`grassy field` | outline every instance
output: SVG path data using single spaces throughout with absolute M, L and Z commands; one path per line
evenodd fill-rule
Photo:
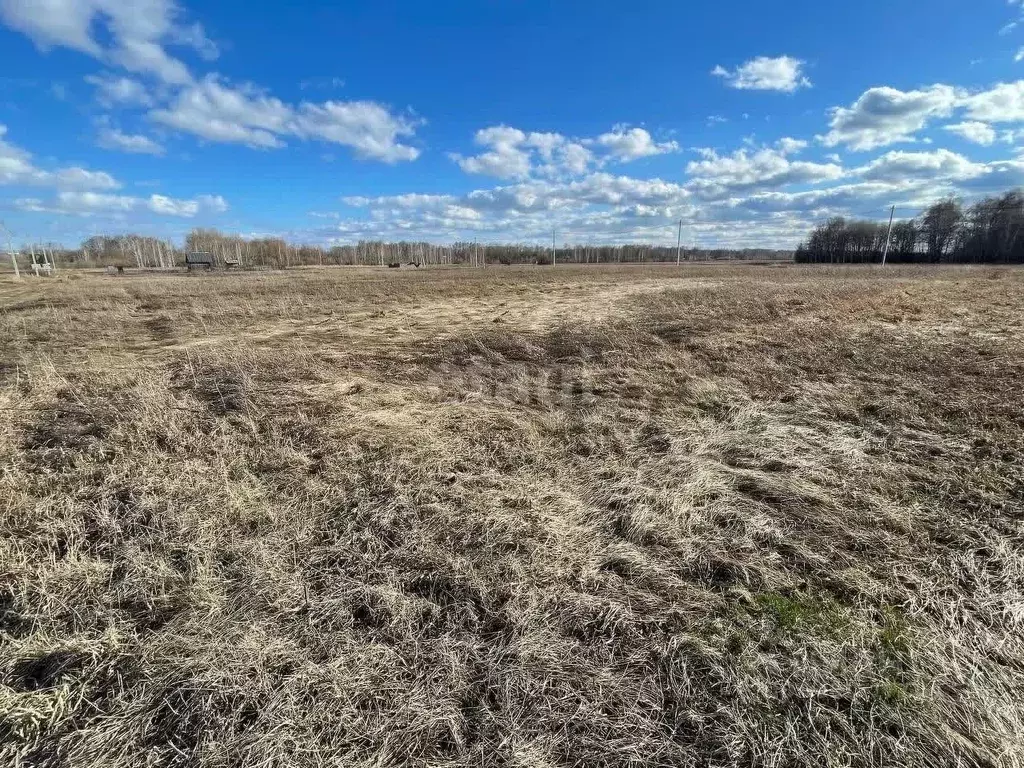
M 996 268 L 566 267 L 441 270 L 311 269 L 272 274 L 117 277 L 79 274 L 0 283 L 0 764 L 16 766 L 524 766 L 1022 766 L 1024 754 L 1024 272 Z

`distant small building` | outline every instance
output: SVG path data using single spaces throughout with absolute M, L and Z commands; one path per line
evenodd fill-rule
M 208 252 L 188 252 L 185 256 L 185 265 L 188 271 L 195 269 L 203 269 L 212 270 L 214 267 L 214 259 L 212 253 Z

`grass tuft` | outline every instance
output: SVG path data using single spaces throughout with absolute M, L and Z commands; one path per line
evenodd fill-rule
M 964 268 L 767 268 L 719 266 L 453 270 L 312 269 L 208 279 L 79 276 L 0 285 L 0 764 L 31 766 L 404 766 L 424 768 L 467 766 L 1022 766 L 1024 659 L 1024 432 L 1019 395 L 1024 373 L 1024 298 L 1020 271 Z

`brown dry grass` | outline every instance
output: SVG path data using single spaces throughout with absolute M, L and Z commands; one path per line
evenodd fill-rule
M 1024 408 L 1024 274 L 1012 270 L 737 268 L 721 267 L 381 271 L 336 269 L 265 275 L 108 278 L 94 275 L 0 283 L 0 760 L 21 766 L 848 766 L 1024 766 Z

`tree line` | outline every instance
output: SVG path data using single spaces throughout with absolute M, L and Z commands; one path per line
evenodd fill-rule
M 799 263 L 880 263 L 889 239 L 886 261 L 905 263 L 1024 263 L 1024 192 L 1015 189 L 1000 196 L 986 198 L 966 207 L 953 197 L 936 203 L 917 218 L 893 222 L 890 236 L 888 223 L 833 217 L 815 228 L 806 242 L 797 247 L 794 258 Z
M 280 238 L 248 238 L 202 228 L 191 230 L 180 248 L 168 241 L 137 234 L 97 235 L 87 239 L 76 249 L 49 244 L 48 253 L 57 265 L 98 266 L 124 266 L 145 269 L 166 269 L 181 266 L 188 251 L 210 253 L 216 265 L 235 264 L 243 268 L 282 269 L 298 266 L 325 265 L 368 265 L 385 266 L 391 264 L 454 265 L 551 264 L 552 247 L 538 244 L 486 244 L 470 242 L 449 243 L 366 241 L 328 247 L 313 245 L 291 244 Z M 678 256 L 676 247 L 633 244 L 609 245 L 565 245 L 554 250 L 555 262 L 580 264 L 674 262 Z M 683 248 L 678 255 L 682 261 L 707 260 L 789 260 L 793 252 L 768 249 L 709 249 Z M 21 249 L 22 259 L 27 259 L 39 246 Z

